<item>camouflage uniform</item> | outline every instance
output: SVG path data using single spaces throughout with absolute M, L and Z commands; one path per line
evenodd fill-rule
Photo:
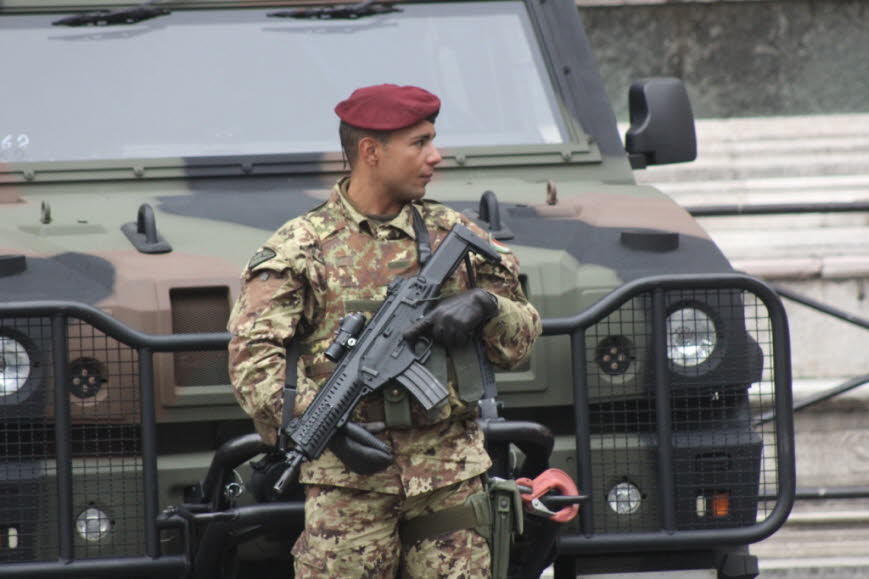
M 329 200 L 316 209 L 283 225 L 256 254 L 243 273 L 243 287 L 230 318 L 230 374 L 237 398 L 266 442 L 274 444 L 281 414 L 285 348 L 292 339 L 299 343 L 298 392 L 294 414 L 302 414 L 335 366 L 323 356 L 343 315 L 355 311 L 374 311 L 385 298 L 387 284 L 397 276 L 414 274 L 419 268 L 410 206 L 405 206 L 398 216 L 387 222 L 371 219 L 357 211 L 346 197 L 347 179 L 338 182 Z M 448 363 L 442 375 L 448 383 L 449 401 L 435 416 L 428 416 L 414 399 L 411 403 L 413 429 L 388 429 L 377 436 L 391 444 L 396 462 L 378 474 L 360 475 L 349 470 L 330 450 L 301 468 L 301 483 L 368 491 L 410 499 L 480 476 L 492 464 L 484 448 L 482 435 L 474 420 L 477 406 L 462 401 L 456 389 L 454 371 Z M 474 255 L 472 262 L 477 286 L 496 294 L 500 312 L 483 327 L 483 339 L 487 355 L 496 366 L 508 368 L 520 364 L 529 354 L 534 340 L 541 330 L 539 316 L 526 299 L 518 283 L 518 264 L 512 253 L 504 253 L 499 264 L 489 264 Z M 489 236 L 459 213 L 432 201 L 415 202 L 431 237 L 433 251 L 455 223 L 460 221 L 485 238 Z M 383 392 L 366 396 L 354 412 L 353 420 L 364 423 L 383 421 Z M 468 273 L 462 265 L 442 287 L 444 296 L 469 288 Z

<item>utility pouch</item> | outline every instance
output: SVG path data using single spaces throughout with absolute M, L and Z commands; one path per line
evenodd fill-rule
M 484 393 L 484 386 L 481 374 L 481 369 L 480 362 L 477 350 L 471 345 L 461 348 L 454 348 L 449 351 L 454 365 L 457 378 L 457 387 L 460 399 L 467 403 L 472 403 L 476 402 L 482 398 Z
M 387 428 L 405 429 L 413 427 L 410 405 L 410 400 L 406 390 L 402 387 L 395 385 L 390 385 L 385 388 L 383 393 L 384 409 L 384 417 Z
M 524 532 L 522 501 L 515 481 L 493 478 L 489 482 L 489 497 L 492 514 L 491 537 L 489 541 L 491 556 L 492 578 L 497 579 L 506 579 L 508 575 L 511 549 L 514 535 L 520 535 Z

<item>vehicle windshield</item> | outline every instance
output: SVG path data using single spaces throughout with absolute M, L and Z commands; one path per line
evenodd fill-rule
M 0 16 L 0 54 L 4 54 L 4 88 L 0 93 L 0 162 L 27 162 L 210 156 L 339 151 L 334 105 L 360 86 L 387 82 L 422 86 L 438 94 L 444 101 L 438 123 L 438 145 L 445 147 L 563 143 L 569 138 L 528 14 L 522 2 L 478 2 L 468 3 L 401 5 L 401 11 L 354 20 L 304 20 L 267 18 L 268 9 L 177 11 L 164 17 L 127 26 L 74 28 L 51 27 L 58 15 Z

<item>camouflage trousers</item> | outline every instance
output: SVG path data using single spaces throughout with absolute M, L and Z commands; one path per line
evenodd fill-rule
M 483 490 L 481 479 L 477 477 L 418 496 L 408 497 L 337 487 L 312 485 L 306 487 L 305 529 L 293 547 L 295 578 L 387 579 L 396 577 L 411 578 L 478 579 L 490 577 L 490 553 L 486 540 L 472 529 L 465 529 L 431 538 L 423 539 L 410 546 L 402 546 L 399 534 L 399 524 L 403 521 L 465 503 L 467 497 Z

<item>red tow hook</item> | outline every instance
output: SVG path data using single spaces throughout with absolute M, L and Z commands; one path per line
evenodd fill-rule
M 533 480 L 526 478 L 519 478 L 515 480 L 519 488 L 521 497 L 527 510 L 532 513 L 547 517 L 554 522 L 565 523 L 576 517 L 579 511 L 580 505 L 576 504 L 589 498 L 585 495 L 580 495 L 575 483 L 568 474 L 559 469 L 552 468 L 543 472 Z M 558 495 L 553 495 L 553 499 L 558 498 L 561 505 L 566 500 L 573 503 L 556 512 L 548 508 L 541 499 L 553 490 L 558 491 Z

